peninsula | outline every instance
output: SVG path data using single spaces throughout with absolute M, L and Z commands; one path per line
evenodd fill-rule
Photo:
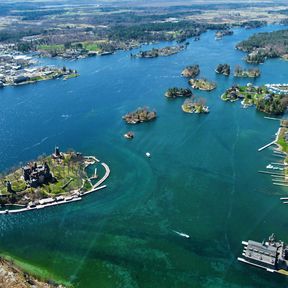
M 26 84 L 33 83 L 40 81 L 54 79 L 62 77 L 64 80 L 71 78 L 79 76 L 76 70 L 69 69 L 65 67 L 60 68 L 53 66 L 35 66 L 36 62 L 32 57 L 11 51 L 8 44 L 1 47 L 0 50 L 0 87 L 9 86 L 14 86 Z M 7 54 L 10 52 L 11 54 Z
M 188 44 L 184 44 L 186 45 L 170 46 L 169 46 L 162 48 L 154 48 L 150 50 L 144 51 L 140 51 L 139 53 L 135 54 L 131 54 L 131 57 L 142 58 L 154 58 L 164 56 L 169 56 L 178 53 L 183 50 L 185 49 Z
M 44 208 L 44 207 L 58 205 L 81 200 L 81 197 L 90 193 L 106 187 L 106 185 L 100 186 L 109 176 L 110 172 L 109 168 L 105 163 L 101 163 L 105 170 L 105 175 L 95 183 L 94 182 L 98 177 L 96 172 L 99 160 L 92 156 L 84 156 L 80 153 L 76 152 L 70 152 L 62 153 L 57 146 L 54 153 L 49 156 L 43 157 L 38 161 L 33 161 L 22 167 L 4 176 L 0 180 L 0 204 L 2 208 L 0 214 L 7 213 L 14 213 Z M 95 167 L 95 174 L 88 177 L 87 166 Z
M 279 30 L 281 31 L 276 31 L 263 33 L 259 33 L 255 34 L 249 38 L 237 44 L 236 48 L 247 53 L 246 61 L 249 63 L 257 63 L 255 64 L 263 63 L 268 58 L 278 58 L 280 57 L 284 59 L 288 59 L 288 30 Z
M 170 88 L 165 92 L 165 96 L 168 98 L 187 97 L 193 96 L 192 95 L 192 91 L 188 88 L 182 88 L 172 87 L 174 88 Z
M 197 89 L 207 91 L 211 91 L 213 90 L 217 87 L 216 83 L 212 82 L 210 82 L 206 79 L 202 78 L 203 79 L 191 79 L 190 78 L 189 83 L 193 89 Z
M 193 78 L 197 77 L 200 73 L 200 70 L 199 65 L 190 65 L 192 66 L 187 66 L 181 73 L 182 76 L 188 78 Z
M 224 92 L 221 97 L 222 100 L 227 101 L 233 102 L 241 99 L 241 102 L 244 108 L 254 105 L 256 106 L 256 109 L 262 112 L 273 115 L 281 115 L 287 110 L 288 100 L 288 94 L 277 94 L 270 92 L 266 86 L 253 86 L 252 84 L 248 84 L 245 86 L 238 86 L 240 85 L 233 86 Z
M 134 112 L 130 112 L 123 116 L 122 118 L 126 123 L 131 124 L 136 124 L 150 121 L 156 119 L 157 115 L 155 111 L 150 111 L 145 107 L 143 108 L 139 108 L 135 111 Z

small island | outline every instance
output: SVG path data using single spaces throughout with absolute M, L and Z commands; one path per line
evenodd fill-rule
M 200 73 L 200 69 L 199 65 L 193 65 L 189 66 L 185 67 L 185 68 L 181 73 L 182 76 L 188 78 L 193 78 L 197 77 Z
M 225 91 L 220 98 L 224 101 L 228 101 L 233 102 L 240 100 L 244 108 L 247 108 L 249 106 L 255 105 L 256 109 L 267 114 L 276 115 L 281 115 L 287 110 L 288 100 L 288 94 L 279 94 L 271 93 L 266 86 L 254 86 L 250 83 L 245 86 L 238 86 L 240 85 L 233 86 Z
M 129 139 L 133 139 L 134 137 L 134 133 L 131 131 L 129 131 L 123 135 L 125 137 L 123 138 Z
M 230 65 L 226 64 L 219 64 L 215 70 L 216 73 L 218 74 L 222 74 L 226 76 L 229 76 L 230 74 Z
M 197 89 L 206 91 L 210 91 L 214 90 L 217 86 L 216 87 L 216 83 L 212 82 L 210 82 L 206 79 L 202 78 L 203 79 L 191 79 L 190 78 L 189 83 L 193 89 Z
M 186 43 L 185 45 L 169 46 L 162 48 L 154 48 L 150 50 L 144 51 L 140 51 L 139 53 L 135 54 L 131 54 L 131 57 L 142 58 L 154 58 L 164 56 L 169 56 L 178 53 L 186 48 L 188 44 Z
M 106 170 L 105 175 L 95 183 L 92 182 L 98 178 L 96 167 L 94 175 L 88 176 L 87 168 L 96 166 L 99 161 L 93 156 L 84 156 L 80 153 L 76 152 L 70 152 L 62 153 L 57 146 L 54 152 L 51 156 L 42 157 L 37 161 L 31 161 L 24 166 L 13 171 L 4 176 L 0 180 L 0 204 L 2 208 L 0 214 L 7 213 L 15 213 L 44 208 L 44 207 L 58 205 L 81 200 L 81 197 L 98 190 L 106 187 L 106 185 L 100 186 L 108 177 L 110 173 L 109 167 L 104 163 L 100 163 Z
M 205 105 L 206 101 L 205 99 L 201 98 L 198 100 L 192 99 L 194 98 L 188 98 L 190 99 L 186 99 L 181 107 L 182 107 L 182 110 L 186 113 L 193 113 L 200 114 L 204 113 L 205 114 L 209 113 L 209 107 Z
M 143 108 L 139 108 L 135 111 L 134 112 L 130 112 L 123 116 L 122 119 L 128 124 L 135 124 L 152 121 L 152 120 L 156 119 L 157 115 L 158 114 L 154 111 L 150 111 L 145 107 Z
M 168 98 L 187 97 L 193 96 L 192 95 L 192 91 L 188 88 L 182 88 L 172 87 L 174 88 L 170 88 L 165 92 L 165 96 Z
M 233 35 L 234 32 L 231 30 L 228 29 L 224 30 L 220 30 L 215 33 L 215 40 L 220 40 L 225 36 L 229 36 Z
M 260 76 L 261 74 L 260 70 L 257 68 L 251 69 L 253 68 L 247 69 L 242 68 L 240 65 L 237 65 L 235 68 L 234 73 L 234 77 L 238 77 L 247 78 L 247 77 L 252 78 L 256 78 Z

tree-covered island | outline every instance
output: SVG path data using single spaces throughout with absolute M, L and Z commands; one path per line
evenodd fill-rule
M 234 70 L 234 77 L 252 78 L 256 78 L 260 76 L 261 75 L 261 71 L 257 68 L 253 68 L 247 69 L 242 68 L 240 65 L 237 65 Z
M 170 88 L 165 92 L 165 96 L 168 98 L 187 97 L 193 96 L 192 95 L 192 91 L 188 88 L 184 88 L 172 87 L 174 88 Z
M 150 50 L 145 51 L 141 51 L 136 54 L 131 54 L 131 57 L 142 58 L 154 58 L 164 56 L 169 56 L 178 53 L 183 50 L 185 49 L 188 44 L 184 44 L 186 45 L 169 46 L 162 48 L 154 48 Z
M 158 114 L 154 111 L 149 111 L 148 108 L 144 107 L 145 108 L 139 108 L 135 111 L 134 112 L 130 112 L 123 116 L 122 119 L 128 124 L 136 124 L 150 121 L 156 119 L 157 115 Z
M 109 175 L 110 171 L 107 165 L 103 162 L 102 164 L 106 170 L 105 176 L 96 183 L 91 183 L 97 178 L 96 171 L 93 176 L 89 177 L 87 171 L 87 167 L 96 165 L 99 161 L 93 156 L 83 156 L 81 153 L 71 152 L 62 153 L 57 146 L 54 153 L 50 156 L 40 157 L 38 161 L 32 161 L 24 166 L 2 176 L 0 180 L 0 204 L 5 210 L 6 205 L 17 205 L 22 206 L 23 210 L 37 209 L 42 208 L 46 205 L 49 206 L 67 203 L 72 201 L 81 200 L 81 196 L 94 191 Z
M 200 73 L 200 69 L 199 65 L 195 64 L 197 65 L 193 65 L 185 67 L 181 73 L 182 76 L 188 78 L 193 78 L 197 77 Z
M 210 91 L 214 90 L 217 86 L 216 83 L 208 81 L 208 80 L 203 78 L 201 79 L 191 79 L 190 78 L 189 83 L 193 89 L 197 89 L 206 91 Z
M 218 74 L 222 74 L 226 76 L 229 76 L 231 71 L 230 69 L 230 65 L 228 64 L 220 64 L 216 67 L 215 72 Z
M 186 99 L 181 107 L 182 107 L 182 110 L 187 113 L 193 113 L 200 114 L 204 113 L 205 114 L 209 113 L 209 107 L 205 105 L 206 101 L 205 99 L 201 98 L 197 100 L 193 97 Z
M 250 63 L 258 63 L 256 64 L 263 63 L 268 58 L 276 58 L 281 57 L 287 60 L 288 56 L 288 30 L 281 30 L 277 31 L 262 33 L 257 33 L 250 37 L 246 40 L 242 41 L 236 45 L 236 48 L 247 53 L 246 61 Z
M 233 35 L 234 32 L 232 30 L 226 29 L 224 30 L 220 30 L 215 33 L 215 39 L 218 40 L 222 39 L 224 36 L 229 36 Z
M 225 91 L 221 96 L 221 100 L 233 102 L 239 100 L 240 100 L 244 107 L 255 105 L 257 110 L 268 114 L 275 115 L 280 115 L 284 113 L 287 109 L 288 101 L 288 94 L 279 94 L 271 93 L 266 86 L 253 86 L 252 84 L 248 84 L 245 86 L 238 86 L 240 85 L 233 86 Z

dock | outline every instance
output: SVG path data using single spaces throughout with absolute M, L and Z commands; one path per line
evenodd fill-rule
M 279 121 L 282 119 L 270 117 L 265 116 L 264 118 L 270 120 L 274 120 Z
M 272 183 L 275 185 L 281 186 L 288 187 L 288 184 L 279 183 L 277 182 Z
M 271 175 L 275 176 L 273 175 L 280 176 L 284 177 L 286 175 L 283 173 L 278 173 L 266 171 L 258 171 L 258 173 L 267 174 Z
M 258 149 L 258 152 L 260 152 L 265 149 L 269 147 L 274 144 L 276 144 L 276 140 L 273 141 Z

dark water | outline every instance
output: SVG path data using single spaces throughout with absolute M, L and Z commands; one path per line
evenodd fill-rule
M 0 250 L 4 253 L 9 254 L 26 263 L 39 267 L 44 274 L 69 281 L 77 287 L 277 287 L 288 287 L 288 282 L 286 278 L 256 269 L 237 262 L 237 256 L 241 255 L 241 241 L 250 239 L 261 240 L 274 232 L 283 240 L 288 241 L 287 228 L 287 207 L 280 204 L 279 195 L 287 195 L 287 189 L 273 186 L 270 177 L 256 173 L 274 160 L 270 148 L 260 153 L 256 149 L 272 140 L 278 127 L 278 122 L 265 119 L 253 108 L 240 110 L 240 103 L 225 103 L 220 100 L 220 94 L 233 83 L 247 83 L 253 80 L 227 78 L 215 74 L 214 70 L 218 63 L 240 64 L 245 65 L 243 59 L 244 54 L 234 49 L 235 44 L 257 30 L 236 30 L 233 36 L 215 42 L 213 32 L 205 33 L 198 42 L 192 41 L 187 50 L 174 56 L 155 59 L 130 59 L 130 52 L 120 52 L 113 56 L 93 58 L 70 62 L 62 60 L 42 60 L 46 63 L 64 65 L 79 70 L 81 77 L 66 81 L 56 80 L 15 88 L 6 88 L 0 91 L 1 100 L 0 125 L 0 170 L 4 170 L 44 153 L 49 154 L 56 144 L 63 149 L 73 148 L 86 154 L 95 155 L 111 167 L 111 176 L 106 183 L 108 188 L 86 198 L 78 203 L 19 215 L 1 216 Z M 210 115 L 189 115 L 181 111 L 182 98 L 169 102 L 163 95 L 167 88 L 173 86 L 187 86 L 187 81 L 179 76 L 183 66 L 199 63 L 202 76 L 218 82 L 218 88 L 212 92 L 195 92 L 206 99 L 211 111 Z M 288 82 L 288 64 L 280 60 L 270 60 L 261 66 L 262 76 L 256 80 L 256 84 Z M 122 114 L 144 105 L 157 110 L 159 117 L 155 122 L 129 127 L 121 119 Z M 131 128 L 137 137 L 132 141 L 125 140 L 121 135 Z M 177 235 L 171 230 L 176 230 L 189 234 L 191 238 L 187 239 Z M 271 26 L 256 31 L 276 30 L 283 27 Z M 144 156 L 147 150 L 153 156 L 149 159 Z

